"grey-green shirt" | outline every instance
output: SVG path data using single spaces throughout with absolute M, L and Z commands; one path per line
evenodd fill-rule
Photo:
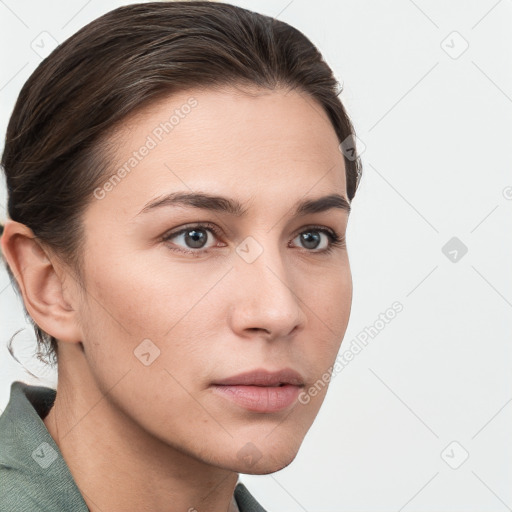
M 49 387 L 29 385 L 20 381 L 16 381 L 11 384 L 9 401 L 0 418 L 0 512 L 61 512 L 65 511 L 80 512 L 88 512 L 87 506 L 57 445 L 51 436 L 43 421 L 55 401 L 56 391 Z M 238 482 L 235 488 L 234 496 L 240 512 L 266 512 L 242 483 Z

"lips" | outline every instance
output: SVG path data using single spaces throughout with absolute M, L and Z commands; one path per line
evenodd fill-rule
M 260 369 L 236 375 L 214 382 L 213 385 L 230 386 L 255 386 L 274 387 L 288 384 L 301 387 L 304 386 L 304 378 L 297 372 L 289 368 L 288 368 L 272 372 L 264 369 Z
M 228 401 L 249 411 L 260 413 L 276 413 L 288 408 L 296 402 L 301 388 L 304 387 L 304 379 L 299 373 L 289 368 L 272 372 L 264 369 L 260 369 L 233 376 L 217 381 L 211 385 L 212 391 Z

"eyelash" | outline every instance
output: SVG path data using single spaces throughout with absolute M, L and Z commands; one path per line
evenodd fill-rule
M 317 251 L 313 250 L 303 249 L 304 251 L 315 254 L 330 254 L 335 247 L 345 247 L 345 237 L 339 235 L 333 230 L 320 226 L 311 225 L 313 226 L 308 226 L 296 235 L 297 236 L 308 231 L 317 231 L 326 234 L 329 238 L 331 243 L 327 249 Z M 177 231 L 167 234 L 162 237 L 162 241 L 167 241 L 186 232 L 196 229 L 210 231 L 217 237 L 221 236 L 220 230 L 214 224 L 206 223 L 201 223 L 188 226 Z M 208 253 L 212 248 L 207 249 L 187 250 L 168 246 L 168 248 L 173 251 L 186 254 L 191 254 L 198 256 Z

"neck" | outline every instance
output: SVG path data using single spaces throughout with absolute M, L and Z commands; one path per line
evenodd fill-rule
M 128 416 L 113 403 L 107 392 L 101 393 L 86 364 L 79 345 L 66 345 L 62 351 L 59 345 L 59 362 L 57 394 L 54 405 L 43 421 L 59 448 L 90 511 L 126 512 L 148 510 L 155 511 L 181 510 L 190 512 L 207 509 L 212 512 L 238 512 L 233 495 L 238 478 L 238 473 L 207 464 L 158 439 Z

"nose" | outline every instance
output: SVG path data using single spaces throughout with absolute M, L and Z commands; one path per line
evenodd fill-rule
M 300 295 L 300 291 L 294 289 L 297 279 L 303 280 L 305 276 L 298 276 L 283 264 L 282 257 L 277 249 L 273 250 L 265 249 L 255 261 L 249 263 L 242 258 L 235 258 L 235 267 L 231 277 L 235 282 L 235 289 L 232 295 L 232 303 L 230 309 L 230 321 L 232 330 L 242 337 L 258 335 L 270 340 L 289 337 L 305 327 L 306 317 Z

